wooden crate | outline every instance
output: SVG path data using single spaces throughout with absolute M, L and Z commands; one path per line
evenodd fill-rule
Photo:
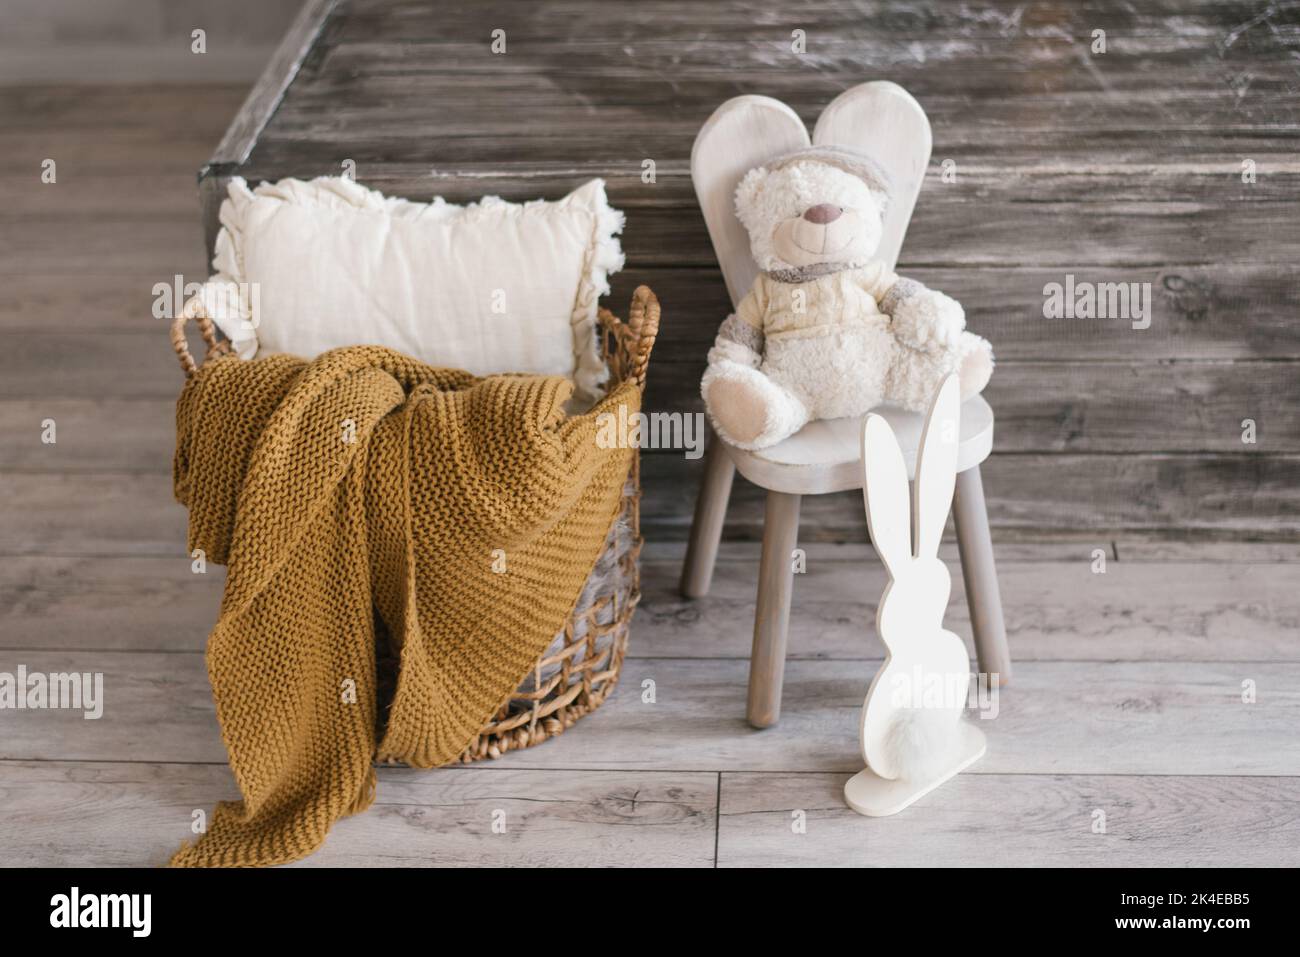
M 998 415 L 995 452 L 985 468 L 991 518 L 999 539 L 1039 535 L 1294 538 L 1300 523 L 1300 243 L 1295 139 L 1300 132 L 1300 30 L 1248 16 L 1232 4 L 1162 0 L 1147 4 L 895 3 L 652 0 L 612 4 L 592 0 L 422 3 L 415 0 L 311 0 L 199 179 L 209 242 L 226 181 L 337 174 L 352 163 L 359 182 L 409 199 L 560 196 L 592 175 L 606 178 L 612 203 L 628 212 L 627 269 L 615 279 L 614 304 L 644 281 L 662 297 L 665 319 L 647 399 L 651 410 L 696 410 L 704 354 L 729 304 L 689 182 L 688 161 L 693 135 L 718 102 L 739 93 L 761 92 L 785 99 L 808 121 L 844 87 L 873 77 L 895 80 L 914 93 L 932 118 L 935 140 L 932 164 L 900 262 L 900 271 L 952 293 L 966 305 L 971 326 L 992 340 L 1000 362 L 987 394 Z M 1151 283 L 1151 325 L 1138 331 L 1125 321 L 1044 318 L 1044 287 L 1069 275 L 1079 281 Z M 701 464 L 675 453 L 646 454 L 644 525 L 652 539 L 684 536 Z M 853 495 L 807 503 L 802 532 L 809 539 L 860 538 L 865 534 Z M 761 525 L 760 494 L 740 481 L 729 517 L 729 535 L 752 538 Z M 1244 419 L 1255 419 L 1257 443 L 1242 442 Z M 504 31 L 505 53 L 492 52 L 494 30 Z M 804 53 L 793 52 L 794 31 L 803 31 Z M 1242 181 L 1245 160 L 1253 161 L 1254 182 Z

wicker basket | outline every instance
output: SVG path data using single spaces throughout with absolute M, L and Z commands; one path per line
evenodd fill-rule
M 630 622 L 639 598 L 639 558 L 642 541 L 639 528 L 639 453 L 634 453 L 633 464 L 624 491 L 621 511 L 595 569 L 583 593 L 558 634 L 521 685 L 506 698 L 459 758 L 466 763 L 538 744 L 570 727 L 577 720 L 599 707 L 617 683 L 627 646 Z M 635 290 L 626 323 L 603 308 L 598 313 L 604 355 L 613 385 L 631 379 L 644 389 L 647 366 L 659 326 L 659 303 L 648 287 L 642 286 Z M 219 338 L 211 320 L 189 306 L 171 325 L 171 342 L 187 378 L 199 368 L 188 349 L 184 326 L 193 319 L 207 348 L 203 363 L 229 352 L 229 343 Z M 388 652 L 388 642 L 380 640 L 377 655 L 380 700 L 388 705 L 395 683 L 396 661 Z

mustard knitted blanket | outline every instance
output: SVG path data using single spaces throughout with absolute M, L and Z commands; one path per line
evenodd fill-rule
M 173 866 L 271 865 L 299 859 L 319 847 L 335 820 L 368 807 L 375 794 L 374 760 L 394 759 L 425 768 L 455 760 L 534 664 L 573 607 L 615 516 L 633 452 L 597 443 L 597 417 L 603 411 L 639 410 L 640 390 L 625 382 L 587 414 L 567 418 L 562 410 L 572 386 L 562 378 L 501 376 L 479 379 L 459 371 L 431 368 L 388 349 L 366 346 L 334 350 L 310 362 L 284 355 L 244 362 L 230 355 L 208 362 L 188 381 L 178 401 L 174 485 L 176 498 L 189 509 L 189 548 L 230 566 L 218 621 L 209 638 L 206 659 L 222 735 L 243 800 L 219 804 L 202 836 L 173 855 Z M 376 738 L 375 614 L 381 618 L 401 657 L 398 684 L 382 740 Z

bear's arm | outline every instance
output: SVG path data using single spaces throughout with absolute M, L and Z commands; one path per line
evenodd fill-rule
M 730 360 L 756 369 L 761 362 L 764 344 L 762 293 L 759 279 L 733 312 L 721 324 L 713 347 L 708 354 L 708 361 L 711 365 L 724 360 Z
M 890 275 L 892 281 L 877 297 L 880 310 L 891 317 L 891 329 L 898 340 L 916 349 L 924 351 L 936 351 L 948 349 L 956 343 L 965 327 L 964 309 L 956 300 L 915 280 Z

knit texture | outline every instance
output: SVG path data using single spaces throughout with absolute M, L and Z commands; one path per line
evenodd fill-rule
M 495 376 L 479 380 L 465 372 L 428 367 L 389 349 L 367 346 L 333 350 L 310 362 L 283 354 L 246 362 L 230 355 L 206 363 L 187 383 L 178 401 L 174 491 L 189 511 L 189 548 L 229 567 L 219 618 L 209 638 L 206 659 L 222 735 L 243 800 L 219 804 L 199 840 L 181 847 L 170 863 L 181 866 L 271 865 L 299 859 L 318 848 L 335 820 L 368 807 L 375 794 L 374 760 L 431 767 L 455 760 L 529 671 L 570 613 L 615 517 L 634 452 L 597 444 L 599 414 L 639 411 L 640 392 L 625 382 L 585 415 L 566 417 L 562 411 L 573 385 L 559 377 Z M 382 740 L 376 740 L 375 617 L 380 617 L 401 661 L 397 687 Z

